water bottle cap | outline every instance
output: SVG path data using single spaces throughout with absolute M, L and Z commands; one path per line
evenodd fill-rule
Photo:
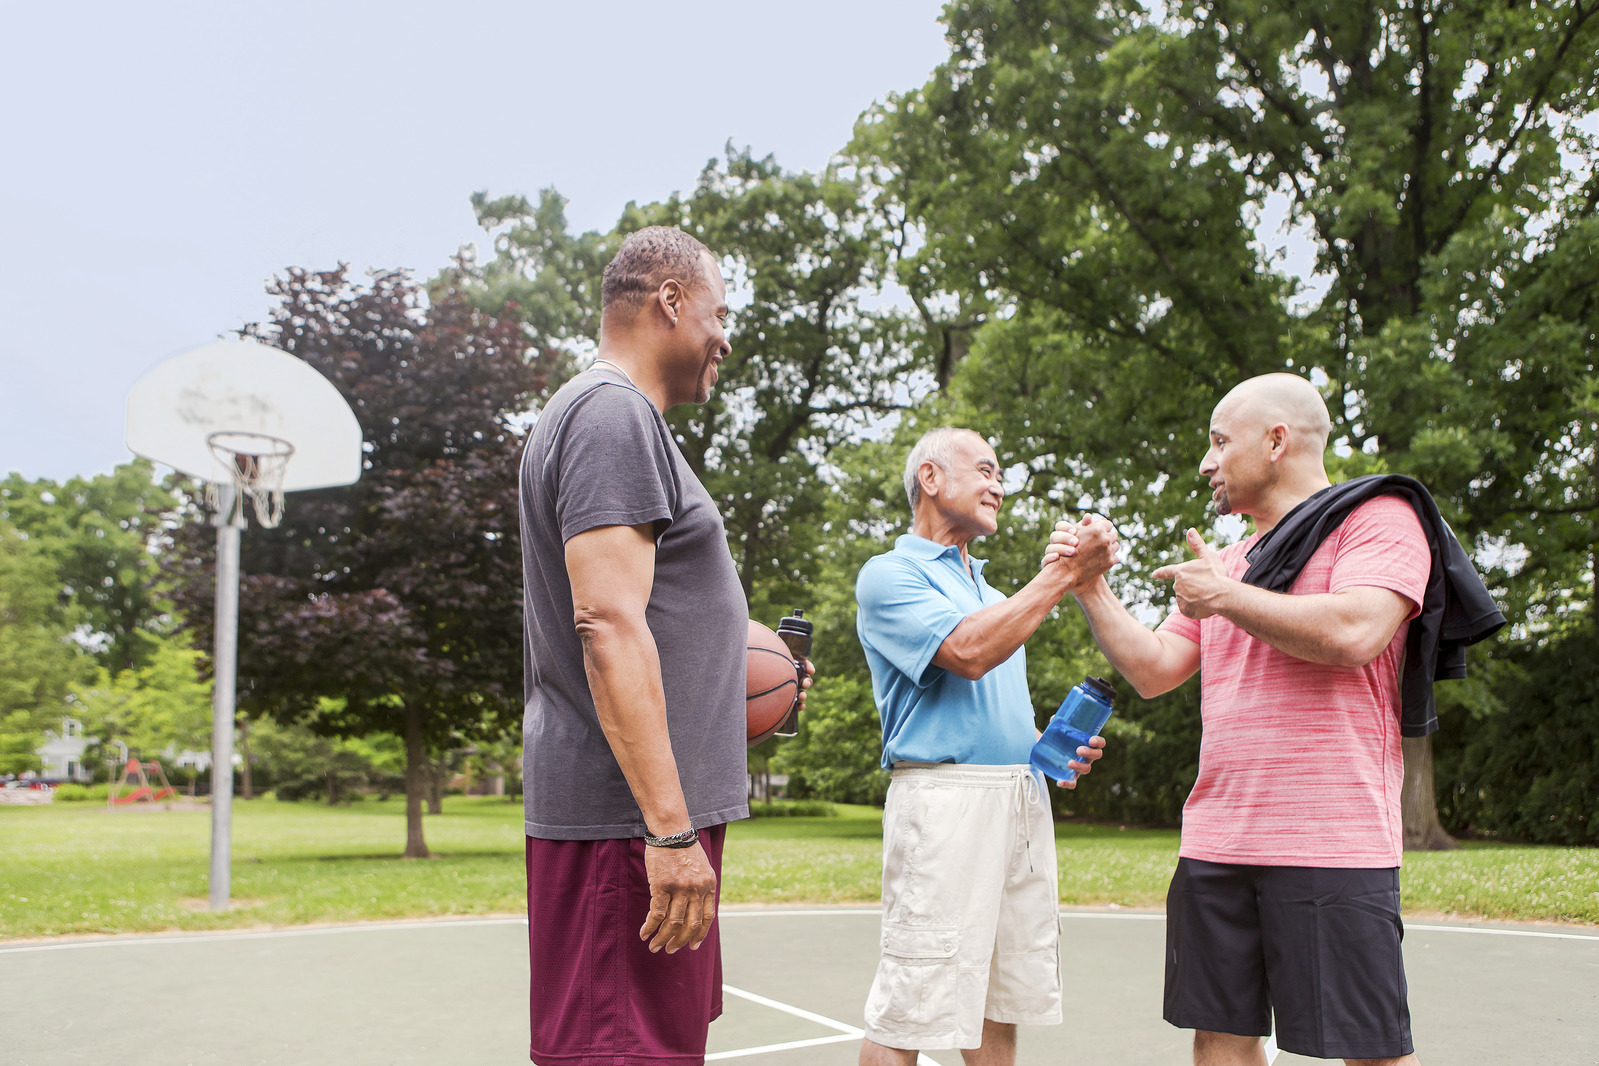
M 1086 689 L 1101 697 L 1108 703 L 1114 702 L 1115 693 L 1114 687 L 1108 680 L 1091 675 L 1086 677 L 1082 685 Z

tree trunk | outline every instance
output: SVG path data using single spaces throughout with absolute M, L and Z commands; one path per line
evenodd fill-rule
M 426 858 L 431 857 L 423 837 L 422 805 L 427 767 L 427 757 L 422 740 L 421 709 L 413 703 L 407 703 L 405 710 L 405 739 L 407 759 L 406 772 L 406 817 L 407 839 L 404 858 Z
M 241 798 L 245 800 L 253 799 L 253 791 L 251 773 L 251 759 L 248 740 L 249 731 L 247 718 L 240 716 L 237 721 L 237 727 L 241 760 L 241 785 L 242 791 Z
M 330 807 L 336 806 L 338 801 L 337 771 L 330 769 L 325 772 L 325 777 L 327 789 L 327 802 Z
M 1402 738 L 1404 773 L 1401 800 L 1403 846 L 1405 850 L 1452 850 L 1459 846 L 1443 829 L 1438 816 L 1434 786 L 1432 738 Z
M 442 813 L 442 801 L 447 771 L 442 760 L 430 760 L 428 764 L 428 813 L 432 815 L 438 815 Z

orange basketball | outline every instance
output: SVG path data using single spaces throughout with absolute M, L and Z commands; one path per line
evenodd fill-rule
M 780 726 L 794 705 L 799 693 L 798 675 L 791 653 L 774 631 L 751 619 L 748 624 L 747 657 L 747 744 L 752 747 L 768 739 Z

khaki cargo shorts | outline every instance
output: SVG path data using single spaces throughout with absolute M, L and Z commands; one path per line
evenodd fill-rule
M 1028 766 L 1001 766 L 897 764 L 885 804 L 882 953 L 865 1012 L 866 1038 L 886 1047 L 919 1050 L 979 1048 L 984 1020 L 1032 1025 L 1061 1023 L 1058 892 L 1053 828 L 1043 784 Z

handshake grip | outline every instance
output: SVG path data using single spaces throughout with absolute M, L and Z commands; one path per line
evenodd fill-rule
M 1114 525 L 1103 516 L 1087 514 L 1079 524 L 1064 520 L 1057 523 L 1045 552 L 1042 566 L 1047 570 L 1051 566 L 1065 566 L 1075 571 L 1072 590 L 1095 580 L 1110 570 L 1118 562 L 1119 540 Z

